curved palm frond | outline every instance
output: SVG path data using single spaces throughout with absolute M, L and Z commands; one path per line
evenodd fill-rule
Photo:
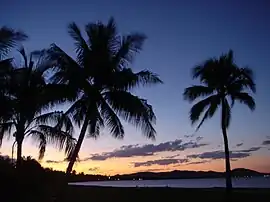
M 134 33 L 127 36 L 123 36 L 120 43 L 120 46 L 117 52 L 113 58 L 113 63 L 115 67 L 115 68 L 119 68 L 121 69 L 126 68 L 127 65 L 132 62 L 135 55 L 135 54 L 140 52 L 142 48 L 143 44 L 146 39 L 146 36 L 143 34 L 138 33 Z
M 8 54 L 11 49 L 18 45 L 18 42 L 21 42 L 27 39 L 28 37 L 25 33 L 21 31 L 17 31 L 15 30 L 4 26 L 0 28 L 0 59 Z
M 119 35 L 117 33 L 117 29 L 115 21 L 113 17 L 111 17 L 108 22 L 106 26 L 101 22 L 93 23 L 89 23 L 85 26 L 85 30 L 88 37 L 88 44 L 90 48 L 91 46 L 91 50 L 95 50 L 100 49 L 107 50 L 112 53 L 116 52 L 118 48 L 120 39 Z
M 70 115 L 76 124 L 80 127 L 81 127 L 81 124 L 84 120 L 85 114 L 87 111 L 88 101 L 86 97 L 82 97 L 72 104 L 72 105 L 66 112 L 66 114 Z
M 106 101 L 102 99 L 101 102 L 101 108 L 100 106 L 101 115 L 105 121 L 106 125 L 110 130 L 110 132 L 113 136 L 113 137 L 122 139 L 124 136 L 124 128 L 120 120 L 113 110 L 107 103 Z
M 247 67 L 243 67 L 245 68 L 237 68 L 235 75 L 235 77 L 236 77 L 232 83 L 232 85 L 235 84 L 242 85 L 243 89 L 244 88 L 250 89 L 254 94 L 256 91 L 256 86 L 254 82 L 254 75 L 253 70 Z
M 14 122 L 3 122 L 5 123 L 0 123 L 0 146 L 1 148 L 3 137 L 4 139 L 5 134 L 7 135 L 11 134 L 11 130 L 14 125 L 15 125 Z
M 38 124 L 43 124 L 47 125 L 52 124 L 56 124 L 55 126 L 58 130 L 62 130 L 71 134 L 72 134 L 74 130 L 72 122 L 67 114 L 61 111 L 54 111 L 56 112 L 51 112 L 43 114 L 37 117 L 32 121 L 34 121 Z
M 86 61 L 89 56 L 89 48 L 86 42 L 83 37 L 82 38 L 81 32 L 78 26 L 73 22 L 74 23 L 70 23 L 68 27 L 68 32 L 71 37 L 72 37 L 75 42 L 76 51 L 77 55 L 77 61 L 79 65 L 83 66 L 87 66 L 87 63 L 85 64 Z
M 230 95 L 232 101 L 232 105 L 233 107 L 234 103 L 236 100 L 240 102 L 241 103 L 243 103 L 249 107 L 251 111 L 255 110 L 256 105 L 255 101 L 252 96 L 251 97 L 248 93 L 244 92 L 235 92 L 235 93 Z
M 96 138 L 99 137 L 100 133 L 100 129 L 104 127 L 104 122 L 101 116 L 101 115 L 98 110 L 96 104 L 92 104 L 94 105 L 91 105 L 88 113 L 89 113 L 90 118 L 88 126 L 88 130 L 89 132 L 88 137 Z
M 124 91 L 111 91 L 103 93 L 104 99 L 109 103 L 119 116 L 120 116 L 126 121 L 142 129 L 144 135 L 149 138 L 154 139 L 155 139 L 155 136 L 156 132 L 152 124 L 155 123 L 156 119 L 155 115 L 153 111 L 152 106 L 147 103 L 147 101 L 140 98 L 131 94 L 131 93 Z
M 39 154 L 38 158 L 39 160 L 43 159 L 46 149 L 46 145 L 47 143 L 45 135 L 40 131 L 36 130 L 32 130 L 29 132 L 29 136 L 30 134 L 34 140 L 39 144 Z
M 213 95 L 211 96 L 210 96 L 205 99 L 198 102 L 194 105 L 193 106 L 190 111 L 190 119 L 192 123 L 192 124 L 196 123 L 199 119 L 201 115 L 205 110 L 208 106 L 209 107 L 204 116 L 202 120 L 199 125 L 200 127 L 204 121 L 208 118 L 214 115 L 215 112 L 220 101 L 218 100 L 220 99 L 218 95 Z
M 129 90 L 135 88 L 135 87 L 151 85 L 157 84 L 161 83 L 160 84 L 164 83 L 162 81 L 157 74 L 151 72 L 147 70 L 145 70 L 135 73 L 129 68 L 123 68 L 123 69 L 112 74 L 112 79 L 108 81 L 109 85 L 110 86 L 111 86 L 115 89 L 125 90 Z
M 18 50 L 18 51 L 21 55 L 23 57 L 24 65 L 25 68 L 28 67 L 28 60 L 25 50 L 23 46 L 21 46 Z
M 40 155 L 42 158 L 42 152 L 44 155 L 46 144 L 51 144 L 61 151 L 64 150 L 66 155 L 70 155 L 68 154 L 74 149 L 76 142 L 76 141 L 72 136 L 71 134 L 64 131 L 58 129 L 58 128 L 46 125 L 38 125 L 35 130 L 31 130 L 29 134 L 31 136 L 38 141 L 39 141 L 40 145 L 41 155 Z
M 198 98 L 200 97 L 204 97 L 210 95 L 214 93 L 215 89 L 211 87 L 200 85 L 193 85 L 193 86 L 186 88 L 185 89 L 183 95 L 185 100 L 192 101 L 193 101 Z

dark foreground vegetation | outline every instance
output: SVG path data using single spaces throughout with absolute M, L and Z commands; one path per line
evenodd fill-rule
M 103 201 L 115 201 L 119 202 L 130 201 L 188 201 L 224 201 L 228 200 L 225 193 L 225 189 L 215 188 L 217 189 L 190 189 L 168 188 L 115 188 L 103 187 L 69 186 L 66 185 L 66 178 L 64 172 L 56 171 L 49 169 L 45 169 L 35 160 L 29 157 L 23 159 L 19 173 L 8 158 L 0 157 L 0 171 L 1 187 L 0 191 L 1 195 L 0 201 L 10 202 L 8 201 L 47 202 L 51 202 L 55 201 L 59 202 L 92 201 L 90 202 Z M 270 197 L 270 189 L 235 189 L 232 194 L 230 201 L 269 201 Z M 74 181 L 81 178 L 83 174 L 74 175 L 74 173 L 70 176 L 70 180 Z M 89 175 L 84 175 L 86 176 L 94 178 L 99 176 Z

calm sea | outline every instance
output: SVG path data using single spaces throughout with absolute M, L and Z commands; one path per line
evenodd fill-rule
M 206 188 L 221 187 L 225 187 L 225 179 L 217 178 L 218 179 L 212 178 L 214 179 L 185 179 L 163 180 L 156 180 L 124 181 L 95 181 L 83 182 L 69 183 L 71 185 L 96 186 L 100 186 L 119 187 L 164 187 L 187 188 Z M 270 178 L 258 177 L 255 177 L 251 178 L 234 178 L 233 181 L 233 186 L 239 188 L 270 188 Z

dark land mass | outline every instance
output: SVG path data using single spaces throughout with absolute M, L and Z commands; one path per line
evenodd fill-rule
M 182 171 L 174 170 L 176 171 L 166 172 L 142 172 L 130 174 L 126 174 L 120 175 L 110 176 L 110 180 L 131 180 L 135 179 L 136 180 L 140 179 L 147 180 L 151 180 L 172 179 L 187 179 L 208 178 L 221 178 L 225 177 L 225 173 L 223 172 L 205 171 Z M 239 169 L 234 169 L 232 172 L 232 176 L 235 177 L 247 177 L 263 176 L 267 174 L 265 173 L 261 173 L 253 170 L 242 168 L 237 168 Z M 84 181 L 109 180 L 108 176 L 96 175 L 86 175 L 80 174 L 73 177 L 71 181 Z
M 97 202 L 115 201 L 119 202 L 130 201 L 156 201 L 204 201 L 226 201 L 225 189 L 191 189 L 169 188 L 121 188 L 99 187 L 71 186 L 67 186 L 67 179 L 65 173 L 60 171 L 56 171 L 49 169 L 44 169 L 36 160 L 29 158 L 24 159 L 19 172 L 9 160 L 0 156 L 0 201 L 7 202 L 19 201 L 36 202 L 55 202 L 56 197 L 58 199 L 56 202 L 72 202 L 79 201 L 83 202 L 92 201 Z M 218 177 L 223 177 L 224 173 L 212 172 L 177 171 L 158 173 L 138 173 L 127 175 L 118 175 L 111 178 L 121 177 L 122 180 L 132 179 L 136 177 L 143 177 L 146 179 L 161 179 L 172 178 L 176 179 L 185 178 Z M 231 201 L 269 201 L 270 197 L 270 189 L 235 189 L 231 196 Z M 85 181 L 101 179 L 108 180 L 108 176 L 94 175 L 84 175 L 83 173 L 77 174 L 73 173 L 69 178 L 73 181 Z M 255 171 L 244 169 L 237 169 L 232 172 L 238 176 L 260 176 L 264 174 Z

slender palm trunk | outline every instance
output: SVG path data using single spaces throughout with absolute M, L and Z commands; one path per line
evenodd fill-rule
M 19 168 L 22 162 L 22 141 L 18 141 L 17 144 L 17 154 L 16 167 Z
M 222 126 L 222 130 L 224 142 L 225 154 L 225 158 L 226 176 L 226 190 L 227 192 L 231 192 L 232 188 L 231 172 L 230 159 L 230 155 L 228 141 L 226 126 L 226 115 L 225 102 L 223 98 L 222 103 L 222 120 L 221 122 Z
M 22 145 L 24 137 L 24 130 L 21 128 L 17 130 L 16 140 L 17 144 L 17 153 L 16 168 L 20 169 L 20 167 L 22 163 Z
M 77 157 L 81 147 L 83 141 L 85 136 L 89 120 L 89 118 L 87 115 L 85 119 L 82 127 L 81 130 L 77 143 L 73 152 L 67 168 L 66 173 L 67 174 L 69 175 L 71 173 L 72 169 Z

